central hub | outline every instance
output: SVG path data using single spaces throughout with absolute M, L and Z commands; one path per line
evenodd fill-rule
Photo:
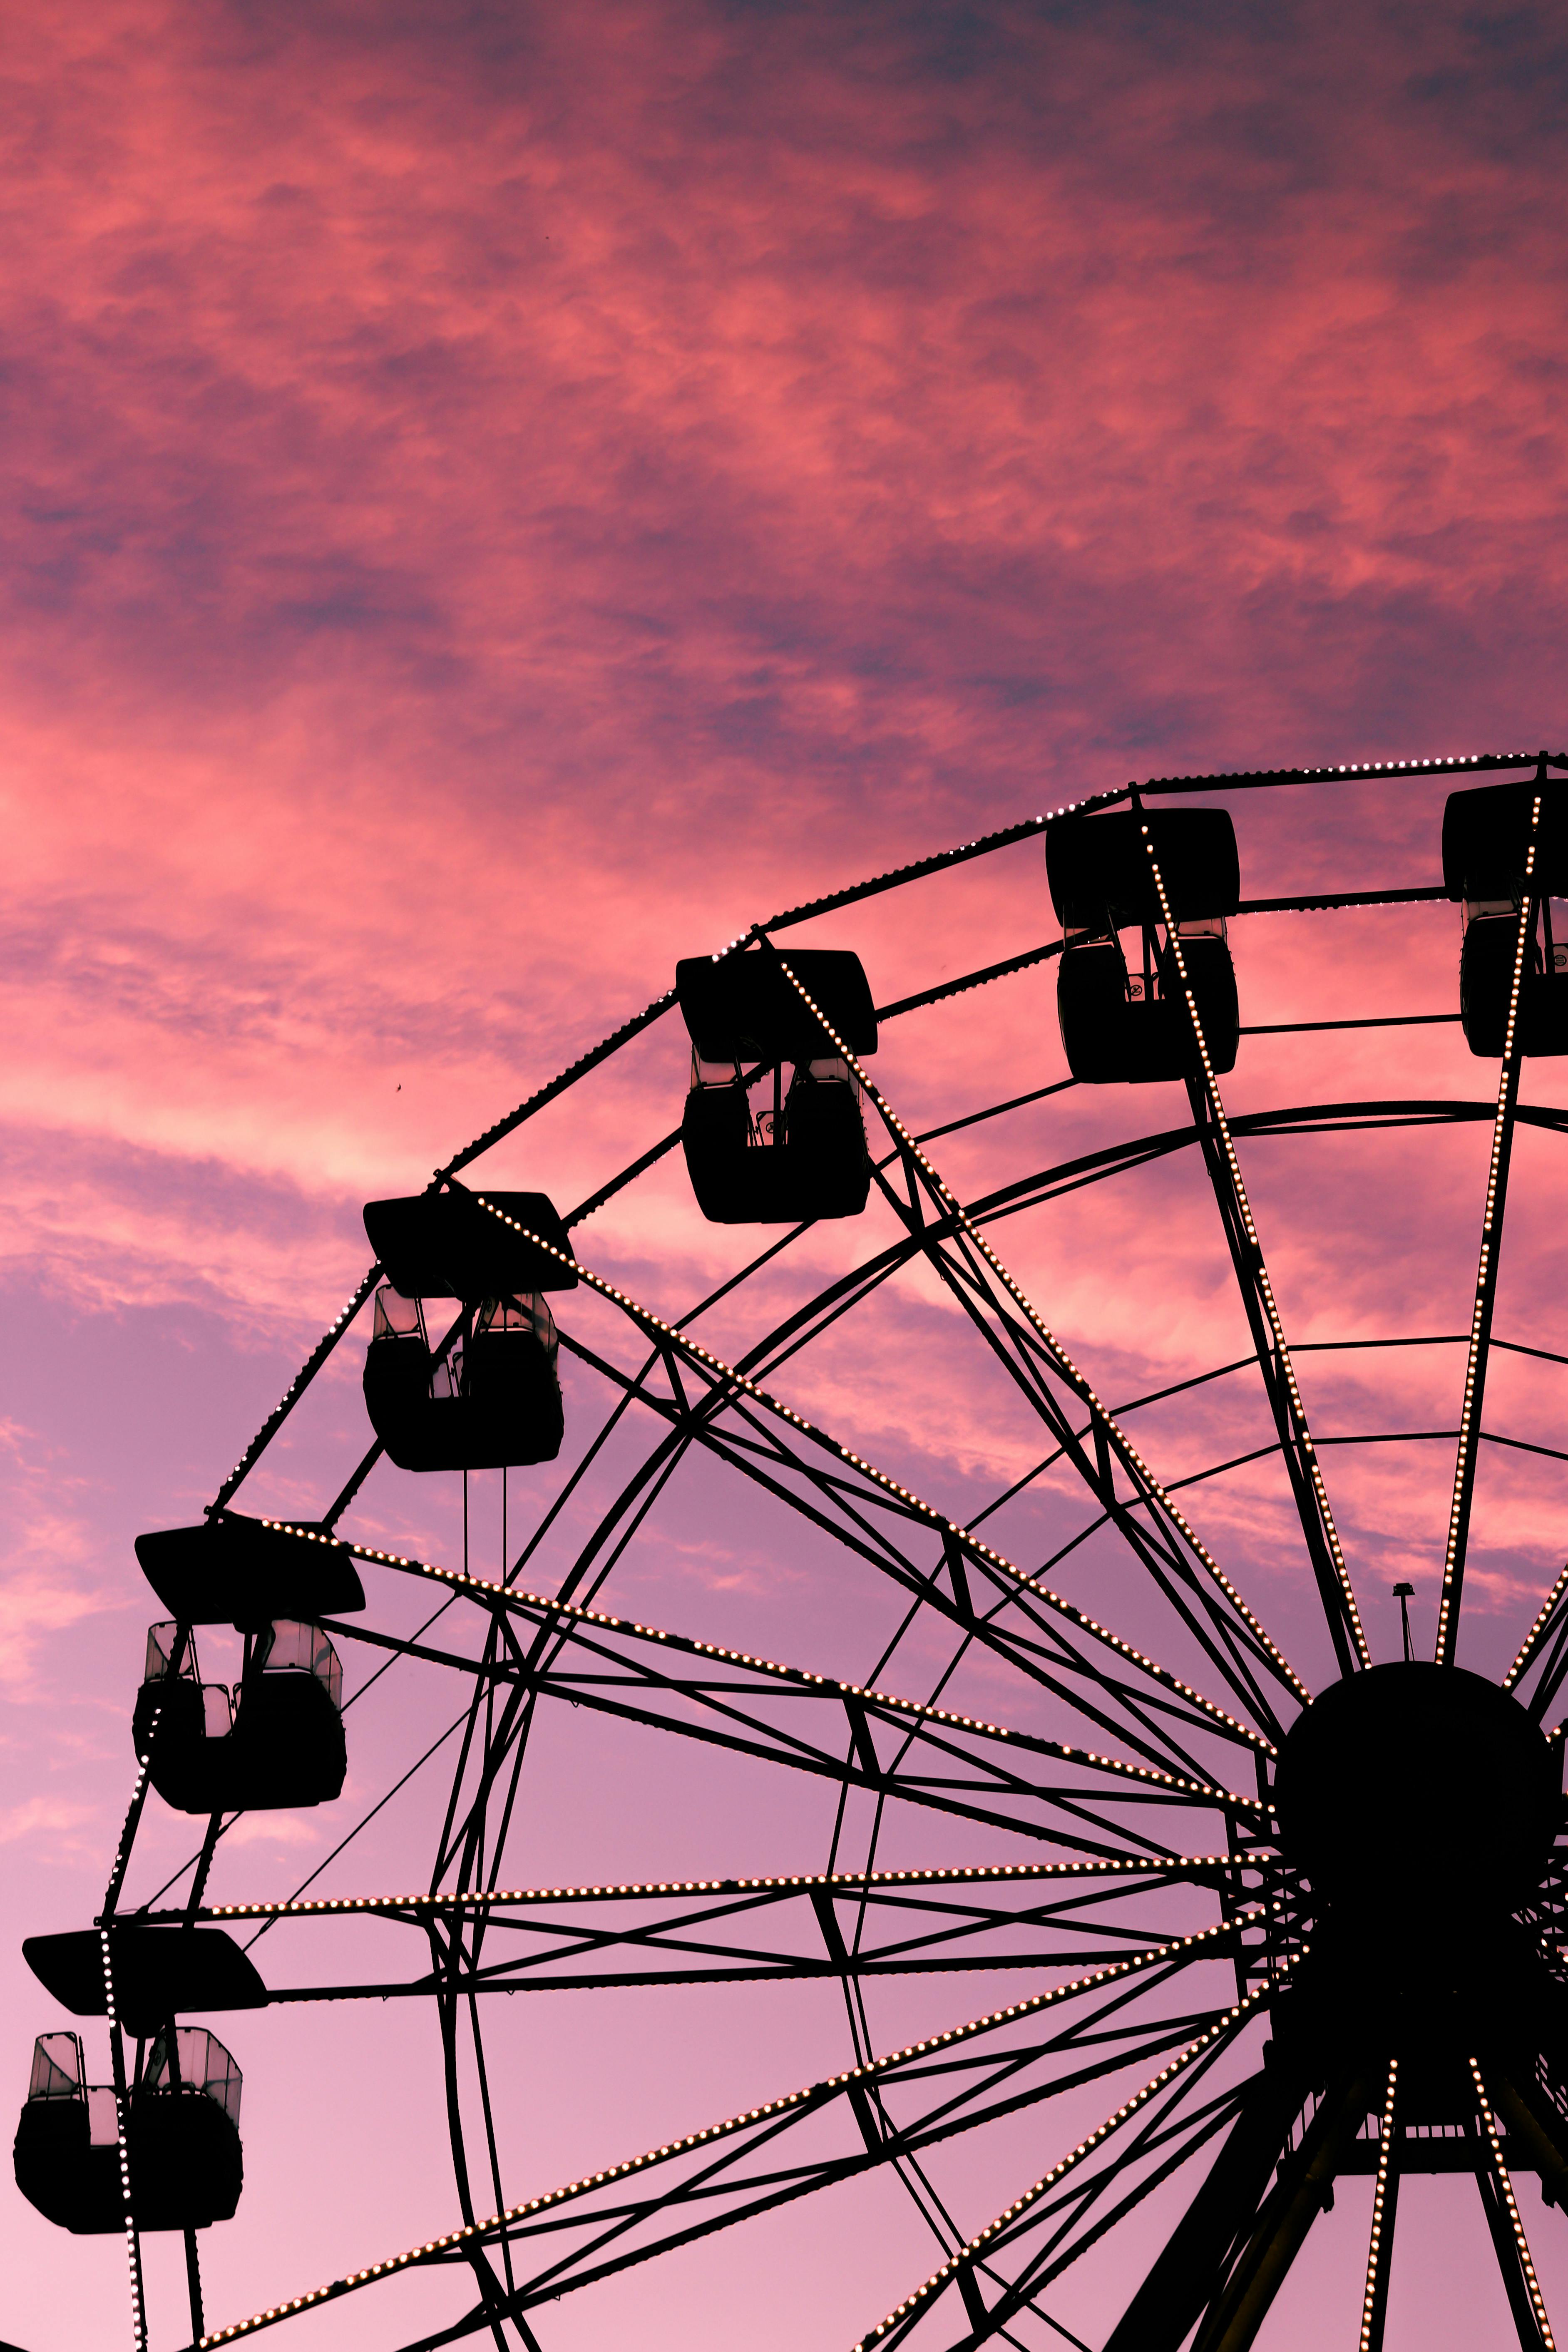
M 1321 2070 L 1332 2053 L 1358 2052 L 1375 2065 L 1392 2051 L 1406 2060 L 1405 2090 L 1416 2107 L 1445 2116 L 1464 2086 L 1456 2072 L 1482 2029 L 1492 2047 L 1501 2036 L 1523 2056 L 1563 2031 L 1563 1993 L 1543 1965 L 1537 1937 L 1513 1916 L 1542 1884 L 1563 1813 L 1562 1759 L 1518 1702 L 1495 1685 L 1464 1670 L 1406 1662 L 1371 1668 L 1329 1688 L 1297 1720 L 1282 1747 L 1274 1787 L 1282 1854 L 1310 1885 L 1301 1952 L 1276 2020 L 1277 2036 Z
M 1304 1711 L 1284 1742 L 1276 1774 L 1275 1801 L 1283 1853 L 1308 1877 L 1322 1908 L 1375 1916 L 1392 1929 L 1500 1924 L 1541 1883 L 1562 1815 L 1562 1759 L 1519 1703 L 1496 1685 L 1467 1671 L 1418 1662 L 1375 1666 L 1331 1686 Z

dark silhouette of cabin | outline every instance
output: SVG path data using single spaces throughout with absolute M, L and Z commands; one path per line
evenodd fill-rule
M 389 1280 L 376 1294 L 374 1327 L 365 1359 L 363 1391 L 372 1424 L 394 1464 L 412 1471 L 466 1470 L 529 1465 L 555 1458 L 564 1437 L 556 1328 L 542 1292 L 576 1287 L 566 1232 L 547 1195 L 528 1193 L 487 1194 L 511 1226 L 461 1189 L 366 1204 L 366 1232 Z M 456 1300 L 460 1307 L 456 1328 L 432 1347 L 423 1304 L 429 1296 Z M 513 1228 L 521 1225 L 540 1238 L 529 1241 Z
M 682 1146 L 693 1191 L 704 1217 L 715 1223 L 797 1223 L 859 1214 L 867 1205 L 871 1174 L 858 1086 L 824 1026 L 803 1002 L 771 946 L 742 953 L 682 960 L 677 966 L 678 996 L 692 1043 L 691 1079 L 682 1118 Z M 847 950 L 789 950 L 786 961 L 857 1059 L 876 1052 L 878 1029 L 869 988 L 858 958 Z
M 178 2012 L 265 2007 L 268 1990 L 253 1962 L 227 1931 L 204 1927 L 148 1923 L 133 1916 L 116 1918 L 109 1929 L 116 2011 L 125 2029 L 139 2039 L 152 2038 Z M 61 2004 L 77 2016 L 106 2016 L 108 2011 L 101 1936 L 96 1928 L 32 1937 L 23 1943 L 23 1955 L 36 1977 Z
M 126 2139 L 132 2218 L 142 2231 L 201 2229 L 235 2214 L 243 2184 L 243 2158 L 238 2126 L 242 2075 L 227 2050 L 205 2029 L 183 2027 L 156 2033 L 139 2078 L 126 2093 Z M 122 2231 L 128 2219 L 120 2170 L 117 2106 L 112 2086 L 85 2084 L 81 2039 L 67 2031 L 40 2036 L 36 2042 L 28 2095 L 20 2118 L 14 2148 L 15 2177 L 23 2194 L 45 2217 L 78 2235 Z
M 185 1625 L 228 1624 L 256 1634 L 280 1619 L 313 1620 L 358 1612 L 366 1601 L 351 1551 L 336 1538 L 316 1528 L 287 1529 L 226 1509 L 199 1526 L 142 1534 L 135 1540 L 138 1561 L 168 1615 Z
M 195 1814 L 315 1805 L 337 1798 L 346 1773 L 346 1752 L 341 1717 L 342 1669 L 335 1650 L 319 1625 L 279 1619 L 247 1639 L 243 1679 L 233 1688 L 201 1682 L 194 1631 L 169 1622 L 149 1630 L 145 1672 L 132 1715 L 137 1756 L 145 1758 L 152 1784 L 172 1808 Z
M 1448 898 L 1461 905 L 1460 1012 L 1464 1034 L 1473 1055 L 1496 1058 L 1504 1050 L 1526 881 L 1532 803 L 1539 793 L 1542 802 L 1531 887 L 1541 893 L 1541 913 L 1535 934 L 1527 941 L 1516 1026 L 1516 1049 L 1530 1056 L 1568 1053 L 1568 944 L 1552 939 L 1551 898 L 1568 893 L 1568 815 L 1563 807 L 1560 784 L 1525 782 L 1473 788 L 1451 793 L 1446 803 L 1443 829 L 1444 880 Z
M 1213 1069 L 1220 1075 L 1233 1068 L 1239 1041 L 1239 1004 L 1225 920 L 1240 904 L 1239 864 L 1232 820 L 1223 809 L 1180 810 L 1062 817 L 1047 827 L 1047 881 L 1065 937 L 1058 980 L 1058 1021 L 1070 1072 L 1088 1083 L 1167 1081 L 1200 1074 L 1201 1063 L 1143 838 L 1146 824 L 1159 863 L 1171 919 Z M 1120 934 L 1135 929 L 1141 935 L 1141 963 L 1131 969 Z

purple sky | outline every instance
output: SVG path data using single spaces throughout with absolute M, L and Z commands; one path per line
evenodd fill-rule
M 152 1605 L 131 1538 L 195 1517 L 366 1265 L 361 1202 L 404 1190 L 754 919 L 1135 776 L 1562 743 L 1565 43 L 1548 9 L 1320 5 L 524 5 L 68 0 L 0 26 L 0 289 L 5 411 L 0 787 L 5 820 L 6 1480 L 0 1614 L 9 2079 L 20 2102 L 32 2035 L 66 2021 L 19 1961 L 22 1935 L 93 1917 L 130 1790 L 130 1717 Z M 245 2070 L 247 2185 L 237 2220 L 204 2241 L 209 2320 L 223 2325 L 453 2225 L 435 2024 L 414 2004 L 280 2008 L 226 2032 Z M 530 2197 L 849 2063 L 832 1988 L 746 1986 L 493 2003 L 506 2195 Z M 1487 1128 L 1248 1144 L 1243 1162 L 1292 1339 L 1454 1334 L 1468 1325 Z M 534 1740 L 502 1879 L 513 1885 L 823 1868 L 833 1808 L 818 1785 L 559 1708 Z M 847 2347 L 931 2270 L 934 2244 L 900 2189 L 872 2180 L 543 2310 L 543 2352 L 720 2347 Z M 1104 1393 L 1121 1403 L 1247 1349 L 1211 1198 L 1189 1153 L 1000 1223 L 996 1246 Z M 675 1630 L 858 1680 L 893 1632 L 896 1595 L 700 1465 L 676 1480 L 615 1572 L 605 1604 Z M 959 1518 L 1038 1459 L 1040 1433 L 930 1280 L 910 1272 L 779 1372 L 778 1393 Z M 1247 1023 L 1455 1010 L 1458 917 L 1440 907 L 1248 919 L 1234 934 Z M 790 934 L 860 952 L 882 1003 L 1052 937 L 1041 851 L 1022 845 Z M 1442 784 L 1233 796 L 1247 896 L 1434 881 Z M 1063 1076 L 1049 967 L 886 1028 L 876 1075 L 910 1126 L 931 1127 Z M 1375 1654 L 1394 1654 L 1401 1574 L 1429 1643 L 1453 1448 L 1436 1442 L 1329 1453 L 1331 1486 Z M 350 1784 L 334 1809 L 247 1820 L 220 1850 L 215 1900 L 287 1895 L 457 1712 L 451 1677 L 411 1668 L 350 1714 Z M 578 1202 L 676 1123 L 687 1062 L 671 1016 L 481 1163 L 488 1177 Z M 1236 1112 L 1396 1095 L 1491 1098 L 1497 1069 L 1443 1027 L 1247 1040 L 1225 1096 Z M 1568 1543 L 1563 1464 L 1495 1447 L 1483 1459 L 1461 1657 L 1502 1671 Z M 0 2336 L 41 2352 L 129 2340 L 119 2245 L 59 2237 L 8 2186 L 0 2195 Z M 1507 2322 L 1471 2185 L 1407 2189 L 1388 2347 L 1489 2342 Z M 666 1315 L 683 1313 L 750 1255 L 748 1235 L 701 1223 L 676 1158 L 579 1229 L 584 1260 Z M 1194 1521 L 1311 1683 L 1333 1672 L 1275 1464 L 1191 1490 Z M 1187 1115 L 1180 1089 L 1074 1091 L 933 1147 L 965 1197 Z M 1452 1348 L 1300 1360 L 1320 1433 L 1452 1429 L 1463 1357 Z M 1520 1139 L 1499 1333 L 1561 1349 L 1561 1138 Z M 352 1339 L 240 1502 L 313 1516 L 367 1442 Z M 1371 2191 L 1346 2185 L 1258 2341 L 1266 2352 L 1352 2339 Z M 952 2144 L 942 2181 L 974 2231 L 1106 2112 L 1101 2091 Z M 704 1320 L 707 1343 L 731 1357 L 895 1230 L 880 1208 L 823 1229 Z M 1169 1479 L 1261 1444 L 1262 1402 L 1243 1374 L 1140 1416 L 1138 1440 Z M 437 1759 L 318 1883 L 344 1895 L 426 1885 L 446 1790 Z M 379 1469 L 344 1531 L 448 1563 L 462 1553 L 458 1483 Z M 453 2285 L 416 2277 L 294 2324 L 300 2345 L 380 2352 L 457 2309 Z M 869 2007 L 878 2048 L 949 2028 L 1048 1976 L 886 1979 Z M 407 1932 L 295 1928 L 258 1948 L 278 1984 L 413 1971 Z M 1561 1446 L 1563 1372 L 1513 1354 L 1496 1367 L 1489 1427 Z M 1092 1554 L 1061 1588 L 1155 1648 L 1169 1631 L 1111 1555 Z M 897 1865 L 1035 1852 L 904 1808 L 886 1833 Z M 1102 2262 L 1052 2308 L 1098 2347 L 1137 2275 Z M 1049 1480 L 995 1526 L 1011 1558 L 1044 1558 L 1072 1496 Z M 190 1851 L 190 1824 L 151 1805 L 131 1883 L 140 1900 Z M 1568 2251 L 1527 2177 L 1521 2195 L 1547 2293 L 1568 2315 Z M 153 2344 L 184 2342 L 177 2248 L 149 2251 Z M 1022 1721 L 1004 1671 L 967 1663 L 951 1703 Z M 568 1468 L 607 1407 L 598 1382 L 567 1366 Z M 629 1364 L 626 1326 L 579 1297 L 564 1327 Z M 473 1490 L 475 1565 L 500 1564 L 499 1480 Z M 584 1499 L 529 1572 L 548 1591 L 592 1519 Z M 530 1528 L 561 1473 L 513 1474 L 509 1532 Z M 369 1622 L 412 1628 L 421 1594 L 383 1578 Z M 918 1634 L 887 1675 L 912 1692 L 945 1663 Z M 1559 1065 L 1537 1063 L 1526 1101 L 1568 1101 Z

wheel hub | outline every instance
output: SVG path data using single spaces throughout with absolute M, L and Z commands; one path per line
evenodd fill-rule
M 1311 2033 L 1407 2050 L 1463 2036 L 1479 2012 L 1498 2011 L 1522 2029 L 1550 1994 L 1533 1942 L 1512 1916 L 1542 1884 L 1562 1813 L 1562 1759 L 1517 1701 L 1495 1685 L 1464 1670 L 1409 1662 L 1378 1666 L 1332 1685 L 1309 1706 L 1286 1738 L 1276 1775 L 1275 1800 L 1282 1854 L 1307 1878 L 1312 1894 L 1310 1945 L 1297 1976 L 1302 2000 L 1289 2003 Z

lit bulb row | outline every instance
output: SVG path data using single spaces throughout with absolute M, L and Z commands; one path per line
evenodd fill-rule
M 1547 2352 L 1555 2352 L 1554 2340 L 1507 2167 L 1504 2160 L 1500 2140 L 1477 2059 L 1472 2055 L 1468 2061 L 1476 2091 L 1480 2116 L 1490 2146 L 1495 2177 L 1506 2203 L 1526 2284 L 1538 2326 Z
M 852 2348 L 854 2352 L 864 2352 L 950 2280 L 956 2271 L 1088 2156 L 1126 2120 L 1148 2104 L 1198 2055 L 1232 2032 L 1236 2024 L 1267 1996 L 1260 1990 L 1228 2011 L 1219 2021 L 1181 2053 L 976 2235 L 969 2240 Z
M 957 1537 L 963 1547 L 1083 1630 L 1102 1640 L 1167 1688 L 1183 1696 L 1217 1723 L 1222 1723 L 1271 1757 L 1276 1753 L 1273 1744 L 1134 1646 L 1115 1636 L 1086 1612 L 1062 1599 L 1039 1579 L 1027 1575 L 1004 1556 L 894 1479 L 787 1407 L 740 1370 L 691 1339 L 679 1326 L 669 1323 L 506 1213 L 482 1195 L 474 1194 L 475 1201 L 527 1242 L 542 1249 L 644 1328 L 673 1340 L 720 1378 L 743 1390 L 759 1406 L 780 1416 L 793 1427 L 826 1448 L 888 1493 L 894 1495 L 945 1537 Z M 1175 1517 L 1186 1538 L 1271 1654 L 1281 1671 L 1305 1702 L 1310 1696 L 1296 1676 L 1144 1465 L 1065 1355 L 1061 1360 L 1097 1413 L 1128 1450 L 1143 1477 Z M 1057 1345 L 993 1253 L 982 1241 L 980 1246 L 1054 1349 Z M 387 1560 L 398 1566 L 422 1565 L 357 1545 L 351 1547 L 359 1556 Z M 482 1590 L 499 1591 L 510 1589 L 483 1579 L 462 1580 Z M 426 1570 L 458 1580 L 456 1570 Z M 593 1612 L 582 1612 L 592 1621 L 618 1624 L 614 1619 L 593 1621 Z M 570 1605 L 552 1601 L 545 1605 L 564 1610 Z M 808 995 L 805 1001 L 823 1017 Z M 864 1081 L 860 1064 L 853 1064 Z M 938 1182 L 929 1161 L 923 1162 Z M 954 1202 L 955 1214 L 964 1216 Z M 798 991 L 801 983 L 789 973 Z
M 1172 1519 L 1303 1703 L 1310 1702 L 1310 1693 L 1213 1559 L 1134 1445 L 960 1203 L 911 1133 L 893 1111 L 859 1061 L 785 961 L 781 958 L 782 969 L 910 1156 L 918 1161 L 960 1227 L 999 1279 L 1050 1350 L 1056 1365 L 1093 1414 L 1095 1419 Z M 1019 1577 L 1030 1590 L 1045 1593 L 1049 1590 L 1036 1580 Z M 1142 1653 L 1129 1652 L 1142 1663 Z M 987 1546 L 977 1548 L 991 1558 Z
M 1447 1541 L 1436 1650 L 1437 1663 L 1451 1664 L 1449 1634 L 1461 1523 L 1471 1449 L 1481 1337 L 1492 1270 L 1492 1225 L 1497 1204 L 1508 1093 L 1512 1075 L 1518 1005 L 1531 925 L 1531 892 L 1542 801 L 1538 794 L 1533 801 L 1509 1010 L 1502 1054 L 1467 1367 Z
M 127 1861 L 150 1767 L 150 1754 L 161 1716 L 163 1702 L 161 1698 L 154 1708 L 150 1722 L 148 1738 L 148 1754 L 137 1756 L 138 1768 L 125 1821 L 111 1868 L 110 1886 L 106 1893 L 106 1902 L 111 1896 Z
M 858 888 L 862 892 L 894 880 L 899 874 L 925 877 L 990 845 L 1001 845 L 1025 836 L 1028 826 L 1042 827 L 1058 817 L 1120 798 L 1120 790 L 1087 796 L 996 833 L 977 838 L 905 868 L 891 869 L 869 877 Z M 710 957 L 715 964 L 752 939 L 780 927 L 784 918 L 774 918 L 771 925 L 759 924 L 738 936 Z M 791 919 L 801 920 L 827 906 L 840 904 L 857 893 L 837 893 L 787 911 Z
M 154 1706 L 149 1725 L 146 1754 L 138 1754 L 136 1778 L 111 1872 L 109 1896 L 106 1896 L 106 1914 L 99 1927 L 108 2024 L 111 2036 L 118 2030 L 107 1902 L 112 1896 L 129 1853 L 149 1773 L 151 1750 L 156 1737 L 163 1704 L 161 1697 Z M 127 2101 L 116 2088 L 117 2151 L 124 2222 L 134 2347 L 142 2352 L 147 2341 L 140 2261 L 132 2210 L 127 2139 Z
M 1325 1536 L 1346 1606 L 1355 1644 L 1363 1667 L 1372 1664 L 1355 1599 L 1279 1315 L 1195 1001 L 1188 981 L 1184 952 L 1148 824 L 1143 823 L 1141 829 L 1167 934 L 1202 1064 L 1209 1105 L 1226 1160 L 1235 1197 L 1248 1240 L 1256 1254 L 1255 1273 L 1274 1341 L 1276 1360 L 1286 1381 L 1293 1433 L 1306 1458 Z
M 928 1721 L 1025 1745 L 1032 1751 L 1172 1789 L 1181 1793 L 1256 1813 L 1265 1810 L 1260 1801 L 1205 1781 L 1016 1730 L 877 1688 L 866 1687 L 747 1654 L 726 1650 L 666 1631 L 445 1567 L 352 1542 L 343 1545 L 353 1556 L 396 1566 L 464 1590 L 480 1591 L 521 1610 L 537 1610 L 664 1643 L 685 1653 L 728 1658 L 805 1687 L 828 1689 Z M 274 1530 L 294 1535 L 310 1533 L 282 1521 L 265 1521 Z
M 503 1134 L 512 1131 L 532 1109 L 553 1098 L 576 1075 L 619 1040 L 633 1023 L 628 1021 L 611 1033 L 500 1121 L 495 1124 L 458 1154 L 446 1167 L 432 1171 L 435 1184 L 448 1181 L 457 1169 L 468 1163 Z M 674 1001 L 678 992 L 673 987 L 654 999 L 642 1015 L 634 1016 L 634 1021 L 649 1019 Z
M 902 1885 L 942 1885 L 1016 1880 L 1031 1882 L 1071 1877 L 1182 1876 L 1201 1871 L 1261 1867 L 1278 1858 L 1268 1852 L 1241 1857 L 1230 1854 L 1142 1856 L 1110 1860 L 915 1868 L 885 1871 L 785 1874 L 736 1878 L 571 1885 L 509 1890 L 494 1888 L 349 1898 L 299 1898 L 283 1902 L 251 1902 L 209 1906 L 199 1915 L 205 1919 L 321 1916 L 396 1909 L 437 1909 L 711 1893 L 726 1895 L 766 1890 L 895 1887 Z
M 850 2084 L 877 2077 L 911 2060 L 1047 2009 L 1077 1995 L 1158 1965 L 1231 1935 L 1255 1914 L 1248 1912 L 1231 1921 L 1163 1943 L 1067 1983 L 847 2069 L 498 2212 L 486 2219 L 423 2243 L 200 2338 L 202 2347 L 234 2340 L 291 2313 L 583 2195 L 605 2184 L 642 2172 L 673 2156 L 735 2134 L 754 2124 L 832 2095 Z M 1226 2015 L 1118 2115 L 1125 2116 L 1262 1997 L 1256 1995 Z
M 1393 2152 L 1398 2059 L 1390 2059 L 1385 2098 L 1380 2127 L 1379 2158 L 1375 2184 L 1360 2340 L 1360 2352 L 1371 2352 L 1382 2246 L 1382 2237 L 1388 2177 Z
M 1341 775 L 1370 775 L 1380 773 L 1440 772 L 1468 765 L 1497 762 L 1522 764 L 1536 760 L 1536 753 L 1521 752 L 1512 754 L 1445 755 L 1430 758 L 1380 761 L 1363 761 L 1291 770 L 1243 772 L 1276 775 L 1298 775 L 1307 782 Z M 1223 775 L 1151 780 L 1151 786 L 1178 782 L 1203 782 L 1220 786 L 1226 781 Z
M 128 2154 L 126 2099 L 115 2089 L 118 2166 L 124 2218 L 124 2231 L 132 2313 L 133 2347 L 140 2352 L 147 2340 L 133 2212 Z M 106 1924 L 100 1927 L 100 1960 L 105 1993 L 108 2025 L 111 2035 L 118 2030 L 118 2020 L 113 1980 L 110 1929 Z M 137 1777 L 136 1792 L 139 1796 L 145 1775 L 144 1760 L 138 1759 L 143 1765 Z
M 233 1467 L 225 1484 L 232 1489 L 254 1461 L 258 1449 L 279 1417 L 288 1410 L 314 1362 L 357 1313 L 369 1295 L 372 1283 L 368 1280 L 351 1298 L 332 1320 L 251 1444 Z

